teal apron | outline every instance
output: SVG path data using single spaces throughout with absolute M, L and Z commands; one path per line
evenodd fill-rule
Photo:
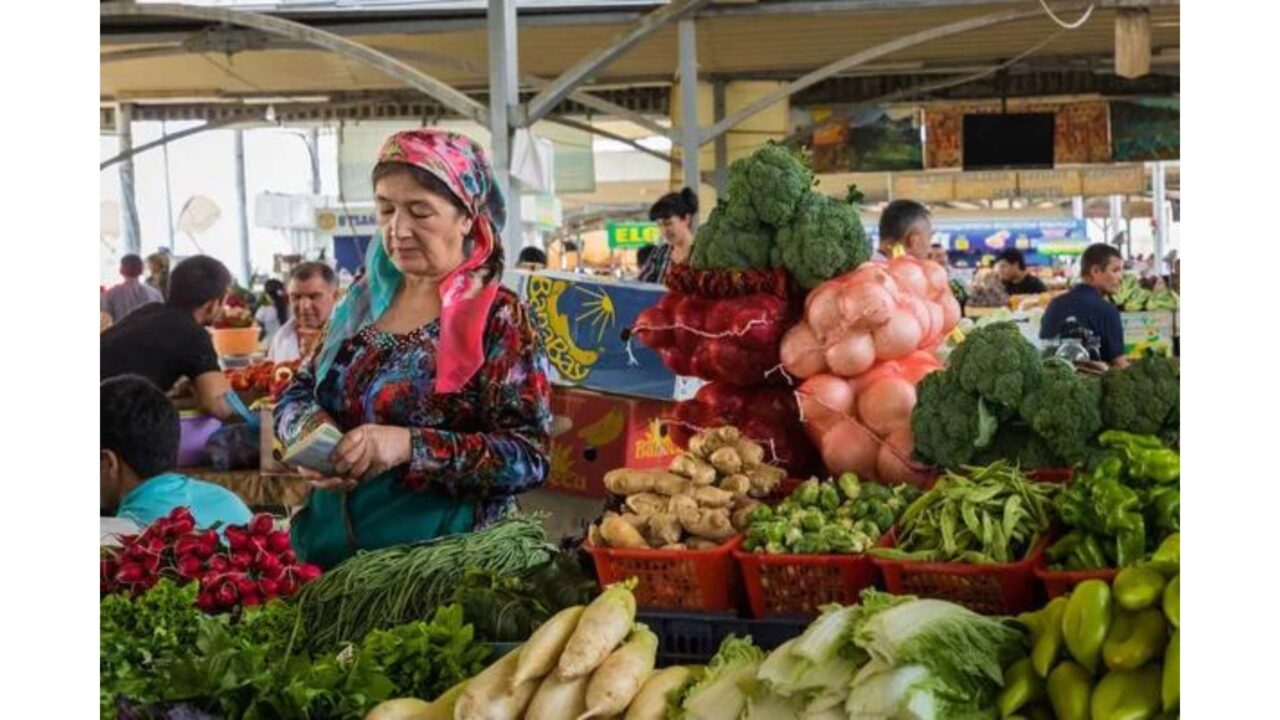
M 434 488 L 415 490 L 407 487 L 397 479 L 399 472 L 389 471 L 350 490 L 313 490 L 305 507 L 296 514 L 291 522 L 291 536 L 294 549 L 301 560 L 330 568 L 361 550 L 370 550 L 431 540 L 441 536 L 471 531 L 478 507 L 474 499 L 450 496 Z

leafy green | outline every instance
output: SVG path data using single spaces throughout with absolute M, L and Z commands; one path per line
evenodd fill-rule
M 1059 360 L 1051 360 L 1046 363 L 1039 382 L 1033 391 L 1024 396 L 1019 409 L 1022 418 L 1047 444 L 1054 454 L 1073 464 L 1084 459 L 1088 443 L 1103 426 L 1099 408 L 1101 391 L 1098 380 L 1078 375 L 1072 366 Z
M 764 652 L 754 645 L 751 639 L 729 635 L 722 643 L 716 654 L 708 664 L 702 677 L 692 681 L 672 694 L 668 716 L 674 720 L 712 720 L 718 718 L 736 718 L 744 708 L 757 671 L 765 658 Z
M 552 561 L 519 575 L 504 574 L 480 568 L 470 570 L 462 579 L 453 594 L 453 602 L 460 604 L 465 612 L 466 620 L 474 626 L 478 637 L 491 642 L 519 642 L 527 639 L 536 627 L 563 608 L 586 603 L 597 594 L 597 584 L 585 574 L 572 554 L 558 554 Z
M 180 587 L 168 579 L 161 579 L 151 590 L 136 598 L 121 594 L 113 594 L 102 598 L 100 605 L 100 690 L 101 716 L 108 719 L 116 717 L 115 702 L 117 695 L 140 700 L 167 699 L 169 695 L 167 671 L 172 662 L 193 652 L 202 614 L 193 606 L 198 591 L 195 583 Z
M 1101 387 L 1101 415 L 1104 428 L 1148 435 L 1172 431 L 1176 433 L 1179 423 L 1178 409 L 1180 394 L 1179 366 L 1173 359 L 1160 357 L 1141 358 L 1124 369 L 1112 370 L 1103 376 Z
M 810 289 L 827 280 L 852 270 L 870 259 L 871 249 L 858 213 L 854 206 L 819 193 L 808 191 L 797 206 L 792 222 L 778 229 L 773 264 L 784 266 L 803 288 Z

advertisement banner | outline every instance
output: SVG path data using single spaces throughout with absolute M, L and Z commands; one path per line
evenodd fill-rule
M 666 468 L 681 450 L 667 434 L 659 419 L 670 410 L 670 404 L 660 401 L 621 397 L 573 388 L 556 387 L 552 394 L 552 411 L 561 430 L 552 440 L 550 456 L 550 472 L 546 486 L 548 490 L 587 497 L 604 498 L 606 493 L 603 483 L 604 474 L 616 468 Z
M 976 267 L 985 261 L 990 263 L 1003 249 L 1014 248 L 1023 251 L 1027 263 L 1031 265 L 1050 265 L 1054 256 L 1078 254 L 1088 245 L 1086 221 L 1073 219 L 1029 220 L 1025 219 L 956 221 L 934 220 L 934 242 L 939 243 L 947 250 L 950 262 L 956 267 L 965 268 Z M 873 245 L 878 244 L 878 226 L 863 224 Z
M 646 245 L 656 244 L 660 238 L 660 231 L 655 223 L 647 222 L 607 222 L 606 228 L 609 249 L 637 249 Z
M 641 311 L 656 304 L 665 290 L 662 286 L 620 282 L 556 272 L 525 273 L 520 283 L 520 293 L 525 300 L 541 335 L 553 372 L 553 381 L 560 385 L 584 388 L 631 396 L 670 399 L 674 395 L 676 378 L 662 363 L 658 355 L 626 332 Z

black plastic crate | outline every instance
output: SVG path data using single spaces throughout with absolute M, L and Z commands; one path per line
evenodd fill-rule
M 750 636 L 758 647 L 769 651 L 803 632 L 810 621 L 804 618 L 773 618 L 754 620 L 740 618 L 732 614 L 653 611 L 640 611 L 636 621 L 646 624 L 659 638 L 657 665 L 661 667 L 684 664 L 704 664 L 714 656 L 722 641 L 730 635 Z

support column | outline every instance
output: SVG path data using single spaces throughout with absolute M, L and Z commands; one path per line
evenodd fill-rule
M 162 147 L 164 178 L 164 184 L 167 224 L 167 231 L 166 244 L 171 254 L 175 249 L 175 236 L 176 230 L 174 221 L 171 191 L 171 175 L 167 142 Z M 167 136 L 167 121 L 162 121 L 162 137 Z
M 699 150 L 701 143 L 700 129 L 698 124 L 697 103 L 698 99 L 696 49 L 696 28 L 695 21 L 691 19 L 681 19 L 678 25 L 679 57 L 679 71 L 681 106 L 681 132 L 682 164 L 684 185 L 697 192 L 700 183 L 699 168 Z
M 1168 231 L 1167 214 L 1165 210 L 1166 198 L 1166 181 L 1165 164 L 1162 160 L 1153 165 L 1153 219 L 1156 225 L 1155 230 L 1155 271 L 1157 275 L 1164 275 L 1164 259 L 1168 242 Z
M 1072 218 L 1079 220 L 1084 218 L 1084 198 L 1081 196 L 1074 196 L 1071 198 L 1072 214 Z
M 728 135 L 723 133 L 714 140 L 714 160 L 713 183 L 718 197 L 725 197 L 727 193 Z M 724 119 L 726 112 L 726 83 L 722 80 L 716 80 L 713 85 L 713 124 Z
M 1109 199 L 1109 215 L 1110 219 L 1109 228 L 1110 236 L 1106 238 L 1106 242 L 1110 243 L 1115 237 L 1121 233 L 1121 226 L 1123 218 L 1123 196 L 1119 195 L 1112 195 Z
M 234 175 L 239 241 L 241 256 L 241 281 L 244 287 L 248 288 L 252 273 L 252 264 L 250 254 L 250 248 L 246 191 L 243 131 L 237 128 L 234 132 Z
M 492 158 L 497 184 L 506 199 L 507 219 L 502 234 L 504 250 L 508 266 L 514 263 L 523 244 L 523 233 L 519 184 L 510 175 L 513 130 L 512 111 L 519 106 L 517 23 L 516 0 L 489 0 L 488 11 L 489 84 L 490 126 L 492 141 Z
M 121 233 L 123 252 L 127 254 L 141 254 L 140 227 L 136 202 L 134 166 L 131 155 L 120 163 L 119 174 L 121 193 Z M 121 153 L 126 153 L 132 149 L 132 106 L 126 102 L 119 105 L 117 126 Z
M 321 195 L 321 181 L 320 162 L 318 142 L 318 129 L 313 127 L 307 131 L 306 140 L 311 163 L 311 193 L 314 195 Z

